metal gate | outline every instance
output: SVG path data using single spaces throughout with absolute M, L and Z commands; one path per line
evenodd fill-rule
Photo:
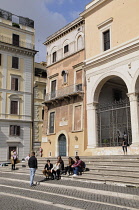
M 131 125 L 130 108 L 130 104 L 128 98 L 127 98 L 124 100 L 116 101 L 112 103 L 103 104 L 99 104 L 97 108 L 98 126 L 98 146 L 101 147 L 121 146 L 122 144 L 123 138 L 126 133 L 128 145 L 130 145 L 132 142 Z
M 66 138 L 64 134 L 61 134 L 58 139 L 59 149 L 59 155 L 62 156 L 66 156 Z

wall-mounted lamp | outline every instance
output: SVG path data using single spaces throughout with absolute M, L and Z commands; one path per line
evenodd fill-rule
M 52 144 L 51 143 L 51 140 L 49 139 L 48 138 L 48 143 Z
M 76 141 L 78 141 L 78 137 L 76 136 L 74 137 Z

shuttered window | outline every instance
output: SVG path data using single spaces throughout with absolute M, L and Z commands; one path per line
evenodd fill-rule
M 50 114 L 49 127 L 49 133 L 54 133 L 54 124 L 55 112 L 51 112 Z
M 19 58 L 17 57 L 12 57 L 12 68 L 18 69 L 19 67 Z
M 16 78 L 12 77 L 11 80 L 11 90 L 18 91 L 18 78 Z
M 11 114 L 18 114 L 18 101 L 11 101 Z
M 15 46 L 19 46 L 19 35 L 15 34 L 13 34 L 13 45 Z
M 74 130 L 76 131 L 81 130 L 81 113 L 82 107 L 80 104 L 79 106 L 75 106 L 74 113 Z
M 108 50 L 109 48 L 110 50 L 110 30 L 108 30 L 104 32 L 103 33 L 104 47 L 104 51 Z
M 57 97 L 56 96 L 56 80 L 53 80 L 51 83 L 51 98 Z
M 13 136 L 20 136 L 20 126 L 14 125 L 10 125 L 10 135 Z
M 53 63 L 56 62 L 56 52 L 55 52 L 52 54 L 53 58 L 52 56 L 52 61 Z

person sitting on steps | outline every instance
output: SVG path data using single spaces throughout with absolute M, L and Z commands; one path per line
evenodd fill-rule
M 71 166 L 76 162 L 72 159 L 74 158 L 69 157 L 68 160 L 68 164 L 66 168 L 65 166 L 65 176 L 67 173 L 67 171 L 69 176 L 71 172 L 72 174 L 73 172 L 73 168 Z
M 76 176 L 80 175 L 79 174 L 80 171 L 82 174 L 83 169 L 82 164 L 83 166 L 82 162 L 84 161 L 80 160 L 79 156 L 75 156 L 75 163 L 71 166 L 73 169 L 73 174 L 74 172 L 73 177 Z
M 49 176 L 52 176 L 51 169 L 53 168 L 53 164 L 50 163 L 50 160 L 47 160 L 47 162 L 45 166 L 43 171 L 41 172 L 45 175 L 43 176 L 46 176 L 46 178 L 49 178 Z
M 57 160 L 56 164 L 54 164 L 53 168 L 51 170 L 52 175 L 52 179 L 58 178 L 56 179 L 59 180 L 60 176 L 60 164 Z

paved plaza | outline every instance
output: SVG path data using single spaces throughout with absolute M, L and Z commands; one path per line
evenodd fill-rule
M 44 180 L 44 177 L 36 174 L 35 181 L 37 184 L 36 186 L 30 187 L 29 182 L 29 173 L 24 173 L 19 170 L 15 171 L 6 170 L 6 171 L 1 168 L 0 171 L 0 210 L 18 210 L 22 209 L 27 210 L 41 210 L 45 209 L 49 210 L 70 209 L 79 210 L 77 209 L 100 210 L 124 210 L 128 209 L 132 210 L 139 209 L 139 188 L 131 187 L 127 187 L 117 186 L 102 184 L 83 182 L 72 179 L 50 180 Z

